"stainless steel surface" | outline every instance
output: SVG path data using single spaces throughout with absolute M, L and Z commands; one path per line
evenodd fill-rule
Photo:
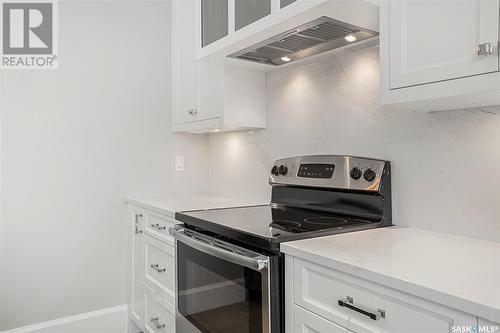
M 379 36 L 377 32 L 336 20 L 324 16 L 308 23 L 287 31 L 227 56 L 229 57 L 276 66 L 282 65 L 291 61 L 298 60 L 346 45 L 351 44 L 355 44 L 355 42 L 349 42 L 344 38 L 349 35 L 356 37 L 356 41 L 361 41 L 372 37 Z M 291 60 L 286 62 L 280 58 L 287 57 Z
M 160 269 L 159 264 L 151 264 L 150 267 L 156 271 L 156 272 L 161 273 L 166 271 L 166 268 L 161 268 Z
M 151 224 L 151 227 L 157 230 L 166 230 L 166 226 L 162 226 L 159 224 Z
M 270 306 L 271 302 L 270 281 L 269 258 L 260 254 L 238 247 L 228 243 L 222 242 L 216 239 L 190 231 L 192 234 L 204 239 L 211 240 L 218 243 L 222 243 L 226 244 L 252 256 L 265 264 L 251 264 L 258 269 L 248 267 L 257 271 L 261 274 L 262 290 L 262 333 L 270 333 L 271 329 Z M 237 264 L 242 264 L 227 259 L 227 257 L 219 256 L 220 252 L 212 253 L 210 249 L 208 253 L 201 249 L 194 246 L 196 241 L 199 244 L 205 244 L 198 241 L 189 239 L 187 243 L 177 238 L 185 236 L 184 231 L 186 231 L 182 225 L 176 225 L 169 229 L 170 234 L 178 241 L 206 253 Z M 203 333 L 197 328 L 178 311 L 178 299 L 176 296 L 176 333 Z M 178 274 L 175 275 L 176 294 L 178 294 Z M 178 257 L 176 254 L 175 259 L 175 267 L 178 267 Z M 177 242 L 175 244 L 175 253 L 178 253 Z M 247 267 L 249 266 L 241 265 Z
M 269 262 L 269 258 L 260 254 L 211 237 L 186 229 L 179 225 L 177 225 L 169 229 L 170 234 L 177 240 L 200 251 L 241 266 L 247 267 L 253 270 L 260 271 L 268 267 Z
M 322 155 L 312 155 L 310 156 L 301 156 L 276 160 L 273 166 L 279 167 L 282 165 L 288 168 L 288 175 L 276 175 L 270 174 L 269 183 L 272 185 L 290 185 L 314 187 L 334 188 L 373 191 L 378 191 L 380 186 L 380 182 L 386 161 L 348 156 Z M 301 164 L 333 164 L 335 167 L 332 178 L 327 179 L 298 177 L 297 173 Z M 375 173 L 375 178 L 371 181 L 367 181 L 363 176 L 358 179 L 351 178 L 350 172 L 355 166 L 363 172 L 371 168 Z
M 138 226 L 139 220 L 141 217 L 142 219 L 142 214 L 135 214 L 135 234 L 140 234 L 142 233 L 142 229 L 141 231 Z
M 493 54 L 493 48 L 492 43 L 488 43 L 490 42 L 487 43 L 479 44 L 477 54 L 480 55 L 488 55 Z

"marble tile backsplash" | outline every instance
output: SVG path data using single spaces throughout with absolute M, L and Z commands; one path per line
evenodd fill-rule
M 254 133 L 228 133 L 212 134 L 209 139 L 210 189 L 219 194 L 269 199 L 270 190 L 267 182 L 268 172 L 275 158 L 307 154 L 341 154 L 365 156 L 391 160 L 393 168 L 393 221 L 397 224 L 485 239 L 500 242 L 500 106 L 476 109 L 439 112 L 415 112 L 390 109 L 379 106 L 379 75 L 378 44 L 372 43 L 328 54 L 307 62 L 269 73 L 267 78 L 268 128 Z

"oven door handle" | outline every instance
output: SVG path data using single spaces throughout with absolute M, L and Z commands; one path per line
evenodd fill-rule
M 186 235 L 184 231 L 185 229 L 180 226 L 175 226 L 169 229 L 169 233 L 177 240 L 185 244 L 202 252 L 233 263 L 239 265 L 249 268 L 256 271 L 260 271 L 269 266 L 269 258 L 263 255 L 259 255 L 247 256 L 216 245 L 216 239 L 212 242 L 208 243 L 198 240 L 190 236 Z M 244 250 L 238 252 L 251 252 Z M 233 246 L 234 250 L 239 247 Z

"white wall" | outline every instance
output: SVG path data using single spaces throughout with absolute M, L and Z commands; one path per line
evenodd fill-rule
M 273 160 L 280 157 L 308 154 L 345 154 L 376 157 L 392 161 L 393 173 L 393 216 L 395 224 L 404 225 L 492 240 L 500 242 L 500 107 L 433 113 L 419 113 L 385 110 L 378 105 L 378 79 L 379 75 L 378 46 L 373 44 L 334 53 L 295 67 L 274 71 L 267 78 L 268 128 L 255 134 L 235 133 L 210 135 L 210 190 L 228 195 L 243 196 L 256 193 L 262 198 L 269 199 L 270 190 L 267 179 Z
M 60 2 L 60 69 L 53 71 L 4 71 L 1 78 L 2 90 L 1 158 L 2 252 L 2 268 L 0 330 L 21 326 L 126 303 L 126 232 L 123 197 L 131 193 L 151 193 L 173 191 L 193 192 L 207 190 L 208 141 L 206 136 L 173 135 L 170 131 L 170 73 L 169 24 L 170 10 L 168 2 Z M 174 156 L 177 152 L 186 155 L 186 172 L 174 173 Z

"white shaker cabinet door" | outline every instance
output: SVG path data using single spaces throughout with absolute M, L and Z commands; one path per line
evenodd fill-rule
M 499 0 L 435 0 L 431 1 L 413 0 L 400 0 L 394 1 L 384 0 L 389 1 L 390 33 L 390 89 L 400 88 L 499 71 L 498 43 L 499 37 Z M 482 53 L 478 55 L 478 49 L 481 44 L 485 48 Z M 490 44 L 492 51 L 488 51 Z
M 196 59 L 196 54 L 195 29 L 196 31 L 195 16 L 196 6 L 194 1 L 176 0 L 172 2 L 172 83 L 173 112 L 176 114 L 174 119 L 176 123 L 183 123 L 195 121 L 195 114 L 199 108 L 198 100 L 199 90 L 199 65 Z

